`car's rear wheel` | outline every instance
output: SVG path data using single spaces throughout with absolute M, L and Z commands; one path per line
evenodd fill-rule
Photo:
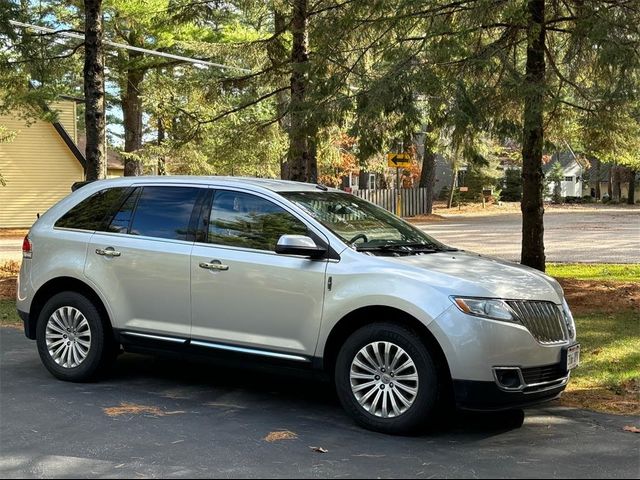
M 354 333 L 347 339 L 339 353 L 336 363 L 335 378 L 338 395 L 345 410 L 363 427 L 379 432 L 395 434 L 408 434 L 417 432 L 428 426 L 433 416 L 439 395 L 440 381 L 437 368 L 423 341 L 413 332 L 399 325 L 388 323 L 376 323 L 363 327 Z
M 37 344 L 40 357 L 46 368 L 56 377 L 62 380 L 76 382 L 83 382 L 92 380 L 105 371 L 115 358 L 117 350 L 107 323 L 94 303 L 83 295 L 70 291 L 56 294 L 47 301 L 40 313 L 37 326 Z

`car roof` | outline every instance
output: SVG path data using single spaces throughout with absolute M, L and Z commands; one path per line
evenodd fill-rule
M 276 192 L 325 191 L 341 192 L 341 190 L 325 187 L 317 184 L 289 181 L 277 179 L 271 179 L 247 177 L 200 176 L 139 176 L 135 177 L 122 177 L 95 182 L 96 184 L 113 186 L 120 185 L 128 185 L 138 183 L 154 184 L 153 183 L 165 184 L 169 183 L 174 184 L 199 184 L 215 186 L 248 187 L 256 187 Z

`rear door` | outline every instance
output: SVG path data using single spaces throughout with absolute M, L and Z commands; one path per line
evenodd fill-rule
M 207 189 L 194 186 L 144 185 L 135 188 L 107 224 L 106 231 L 96 232 L 90 240 L 85 268 L 85 273 L 109 304 L 115 328 L 139 334 L 159 334 L 188 339 L 190 331 L 190 256 L 194 241 L 191 223 L 200 198 L 206 194 Z

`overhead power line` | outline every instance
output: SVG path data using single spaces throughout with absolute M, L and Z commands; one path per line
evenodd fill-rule
M 189 63 L 220 68 L 222 69 L 239 71 L 245 73 L 251 73 L 251 70 L 239 67 L 220 64 L 194 58 L 162 52 L 110 41 L 104 39 L 102 44 L 117 48 L 135 51 L 150 55 L 182 61 Z M 46 27 L 10 20 L 9 22 L 12 26 L 20 28 L 28 28 L 45 33 L 54 34 L 69 38 L 79 39 L 84 41 L 85 37 L 83 34 L 63 31 L 59 31 Z

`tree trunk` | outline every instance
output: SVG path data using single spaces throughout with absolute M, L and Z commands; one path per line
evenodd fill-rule
M 285 34 L 287 30 L 287 24 L 285 15 L 275 7 L 273 10 L 274 26 L 274 38 L 267 46 L 267 52 L 271 63 L 275 70 L 275 74 L 284 76 L 283 68 L 288 62 L 289 55 L 285 39 Z M 275 98 L 276 102 L 276 108 L 277 122 L 279 126 L 283 131 L 288 132 L 288 127 L 287 110 L 288 99 L 286 90 L 277 94 Z M 287 158 L 285 158 L 280 161 L 281 178 L 289 178 Z
M 612 169 L 612 199 L 615 201 L 620 201 L 621 195 L 621 172 L 619 166 L 613 166 Z
M 544 232 L 544 207 L 543 200 L 544 178 L 542 167 L 543 131 L 543 108 L 545 89 L 545 0 L 528 0 L 527 52 L 526 75 L 523 87 L 524 93 L 524 118 L 522 155 L 523 159 L 522 177 L 523 181 L 523 195 L 521 206 L 523 220 L 522 229 L 522 240 L 521 263 L 541 271 L 545 271 Z
M 636 182 L 635 180 L 637 172 L 633 169 L 629 169 L 629 186 L 628 191 L 627 204 L 632 205 L 636 204 L 635 203 L 635 192 Z
M 453 167 L 451 186 L 450 190 L 449 195 L 447 206 L 448 209 L 451 209 L 453 205 L 454 195 L 457 182 L 458 171 L 457 167 Z
M 294 0 L 291 26 L 292 40 L 291 62 L 293 71 L 290 82 L 291 89 L 290 112 L 291 123 L 289 133 L 290 146 L 289 146 L 287 175 L 288 179 L 305 182 L 315 182 L 314 174 L 317 170 L 317 165 L 314 153 L 315 149 L 312 139 L 315 135 L 314 129 L 310 125 L 307 107 L 305 103 L 308 84 L 309 57 L 308 0 Z
M 126 87 L 122 99 L 122 103 L 125 143 L 124 148 L 125 153 L 134 153 L 142 148 L 143 126 L 143 114 L 141 93 L 142 83 L 144 79 L 144 70 L 137 68 L 135 60 L 139 59 L 144 54 L 134 51 L 128 52 L 130 62 L 134 65 L 126 71 Z M 125 158 L 125 176 L 139 176 L 143 174 L 142 164 L 139 160 L 131 158 Z
M 157 123 L 157 143 L 159 147 L 164 143 L 166 134 L 163 119 L 159 116 Z M 167 175 L 166 168 L 166 160 L 162 152 L 158 162 L 158 175 Z
M 601 200 L 601 187 L 600 183 L 601 163 L 599 159 L 597 160 L 596 169 L 596 176 L 595 195 L 597 200 Z
M 85 0 L 85 39 L 84 80 L 85 109 L 86 143 L 85 157 L 87 162 L 85 174 L 88 181 L 106 178 L 105 134 L 104 85 L 104 61 L 102 44 L 103 38 L 102 9 L 102 0 Z
M 360 169 L 358 181 L 358 188 L 361 190 L 368 189 L 369 187 L 369 172 L 364 170 L 365 169 Z
M 430 215 L 433 211 L 433 200 L 434 196 L 433 192 L 435 184 L 436 164 L 436 153 L 427 145 L 427 141 L 425 138 L 425 147 L 419 184 L 419 188 L 426 188 L 426 198 L 425 213 Z

